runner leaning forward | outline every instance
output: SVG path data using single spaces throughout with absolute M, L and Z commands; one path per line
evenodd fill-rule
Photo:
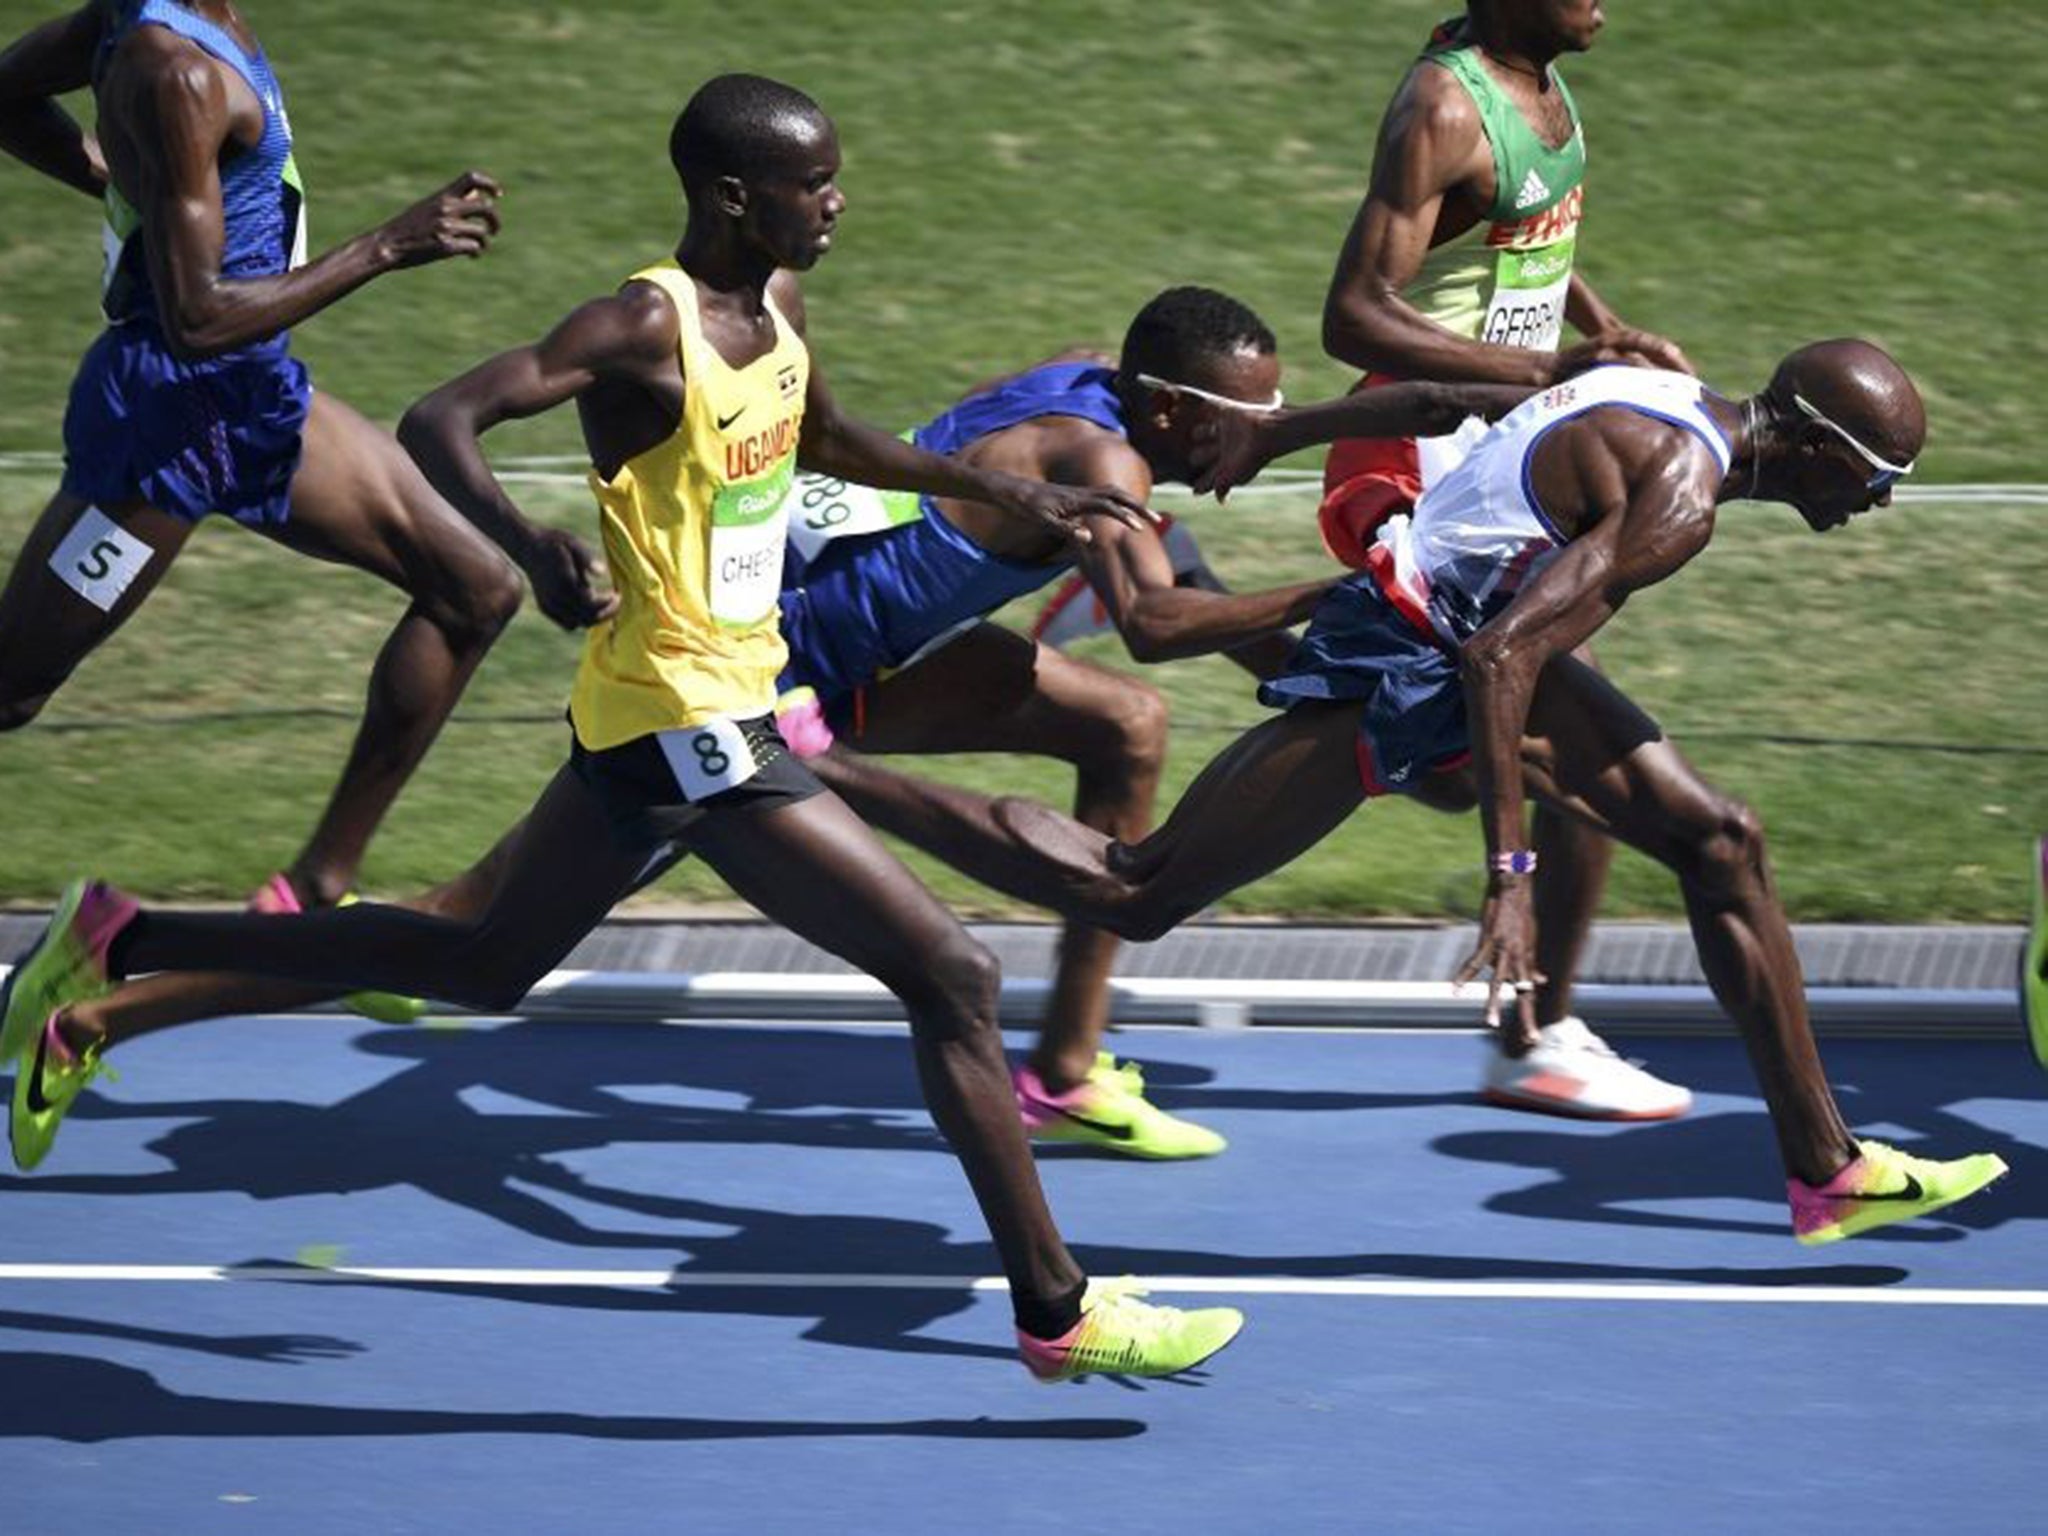
M 1470 0 L 1465 14 L 1440 26 L 1390 102 L 1380 126 L 1369 187 L 1343 245 L 1324 310 L 1324 346 L 1339 360 L 1367 371 L 1361 389 L 1399 378 L 1474 381 L 1545 387 L 1600 361 L 1637 361 L 1691 371 L 1672 342 L 1624 326 L 1576 267 L 1586 165 L 1585 129 L 1555 60 L 1590 48 L 1604 20 L 1599 0 Z M 1692 1094 L 1619 1057 L 1571 1012 L 1571 989 L 1611 863 L 1612 842 L 1547 808 L 1537 809 L 1531 842 L 1544 861 L 1535 894 L 1542 973 L 1534 1031 L 1511 1019 L 1486 1054 L 1482 1091 L 1505 1105 L 1597 1119 L 1664 1119 L 1685 1113 Z M 1454 467 L 1485 427 L 1476 419 L 1440 437 L 1346 437 L 1328 453 L 1320 518 L 1326 545 L 1347 566 L 1363 568 L 1387 519 L 1410 510 L 1423 491 Z M 1560 351 L 1567 321 L 1590 339 Z
M 1247 732 L 1205 767 L 1158 831 L 1134 844 L 1118 843 L 1032 800 L 985 797 L 868 767 L 844 795 L 864 816 L 1010 894 L 1137 939 L 1154 939 L 1220 897 L 1281 867 L 1340 826 L 1365 798 L 1435 783 L 1460 791 L 1483 819 L 1487 881 L 1478 945 L 1460 979 L 1487 972 L 1515 998 L 1510 1016 L 1532 1026 L 1538 971 L 1532 884 L 1540 864 L 1524 829 L 1526 800 L 1545 801 L 1664 865 L 1677 880 L 1706 978 L 1742 1037 L 1772 1121 L 1797 1240 L 1819 1244 L 1938 1210 L 1981 1189 L 2007 1170 L 1994 1154 L 1934 1162 L 1850 1133 L 1827 1083 L 1809 1025 L 1799 963 L 1755 812 L 1705 782 L 1649 716 L 1574 653 L 1634 595 L 1671 577 L 1705 549 L 1726 501 L 1787 501 L 1818 532 L 1885 504 L 1925 442 L 1925 410 L 1910 377 L 1874 345 L 1839 339 L 1803 347 L 1783 359 L 1766 390 L 1740 401 L 1711 394 L 1685 373 L 1615 366 L 1595 369 L 1516 407 L 1375 546 L 1375 558 L 1323 602 L 1285 670 L 1259 696 L 1286 713 Z M 1277 456 L 1356 428 L 1363 396 L 1264 417 L 1230 416 L 1206 484 L 1223 491 Z M 1500 1023 L 1501 992 L 1489 986 L 1488 1023 Z
M 1186 1369 L 1229 1342 L 1243 1322 L 1232 1308 L 1187 1312 L 1140 1303 L 1128 1283 L 1090 1284 L 1053 1224 L 1018 1120 L 996 1023 L 996 961 L 783 745 L 771 718 L 784 653 L 776 621 L 787 487 L 798 464 L 872 484 L 971 498 L 1080 539 L 1082 514 L 1143 517 L 1121 493 L 1050 487 L 934 456 L 845 416 L 810 363 L 796 273 L 822 258 L 843 208 L 836 131 L 808 96 L 758 76 L 728 75 L 706 84 L 682 111 L 670 143 L 690 212 L 676 257 L 636 273 L 617 293 L 582 305 L 541 342 L 500 355 L 429 397 L 409 416 L 407 438 L 438 486 L 524 566 L 544 609 L 582 611 L 596 594 L 592 562 L 573 537 L 533 527 L 510 502 L 480 453 L 481 431 L 574 400 L 581 415 L 617 603 L 591 630 L 571 702 L 571 755 L 503 853 L 502 883 L 479 917 L 457 919 L 371 904 L 295 916 L 200 916 L 148 910 L 100 883 L 72 887 L 35 952 L 10 978 L 0 1050 L 17 1063 L 12 1138 L 33 1162 L 68 1104 L 101 1067 L 96 1049 L 75 1052 L 57 1022 L 63 1005 L 132 972 L 215 970 L 345 986 L 372 984 L 502 1011 L 516 1003 L 623 895 L 675 858 L 696 853 L 771 918 L 877 976 L 905 1003 L 925 1098 L 972 1184 L 1009 1279 L 1023 1361 L 1048 1381 L 1102 1370 L 1152 1376 Z

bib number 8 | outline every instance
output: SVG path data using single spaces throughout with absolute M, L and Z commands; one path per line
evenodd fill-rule
M 715 778 L 724 776 L 731 768 L 731 756 L 722 749 L 716 736 L 709 732 L 704 732 L 691 737 L 691 749 L 697 756 L 700 769 L 708 776 Z
M 739 724 L 729 719 L 716 719 L 694 728 L 660 732 L 658 740 L 685 799 L 694 803 L 739 786 L 754 776 L 760 767 Z

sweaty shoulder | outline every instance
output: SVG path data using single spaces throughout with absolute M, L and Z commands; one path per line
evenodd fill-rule
M 1373 196 L 1399 207 L 1419 206 L 1492 169 L 1482 116 L 1466 89 L 1442 65 L 1418 60 L 1390 104 L 1381 125 L 1375 156 Z
M 163 26 L 137 26 L 115 44 L 99 85 L 107 111 L 141 111 L 155 121 L 224 113 L 228 104 L 227 84 L 214 59 L 196 44 Z
M 1109 485 L 1125 491 L 1142 500 L 1148 498 L 1154 485 L 1149 464 L 1124 436 L 1080 418 L 1048 418 L 1061 436 L 1060 448 L 1047 465 L 1047 478 L 1056 482 L 1077 485 Z
M 610 367 L 632 371 L 679 362 L 680 321 L 673 301 L 660 287 L 646 281 L 628 281 L 618 292 L 588 301 L 572 314 L 562 329 L 576 337 L 571 350 L 581 353 L 600 370 Z
M 1611 476 L 1613 487 L 1639 491 L 1655 486 L 1669 490 L 1675 499 L 1711 509 L 1721 477 L 1720 462 L 1698 433 L 1685 425 L 1620 403 L 1595 408 L 1565 429 L 1572 439 L 1569 450 L 1582 466 L 1599 465 Z
M 1455 150 L 1475 144 L 1483 137 L 1483 119 L 1469 91 L 1447 67 L 1429 60 L 1419 60 L 1414 64 L 1388 110 L 1388 128 L 1404 137 L 1418 137 L 1439 150 Z

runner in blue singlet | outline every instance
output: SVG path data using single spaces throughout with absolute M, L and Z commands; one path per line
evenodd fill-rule
M 63 486 L 29 533 L 0 599 L 0 731 L 27 725 L 93 649 L 123 624 L 167 571 L 198 518 L 219 512 L 294 549 L 372 573 L 405 593 L 408 606 L 374 669 L 364 724 L 322 821 L 299 856 L 258 894 L 267 910 L 331 903 L 347 892 L 368 840 L 518 601 L 518 581 L 503 559 L 429 488 L 394 440 L 329 395 L 315 394 L 289 348 L 288 329 L 386 271 L 483 251 L 496 231 L 496 184 L 474 172 L 375 229 L 306 262 L 303 200 L 282 93 L 264 50 L 227 0 L 96 0 L 21 37 L 0 59 L 0 149 L 105 205 L 104 330 L 79 367 L 66 414 Z M 58 104 L 60 94 L 92 90 L 98 131 L 85 131 Z
M 1148 826 L 1165 751 L 1166 712 L 1157 693 L 1131 678 L 1075 659 L 986 620 L 996 609 L 1077 566 L 1137 661 L 1226 651 L 1262 677 L 1276 672 L 1291 646 L 1285 627 L 1308 616 L 1331 584 L 1325 581 L 1242 595 L 1182 585 L 1159 532 L 1105 526 L 1079 551 L 1023 535 L 985 508 L 941 499 L 894 497 L 811 478 L 793 488 L 782 624 L 792 653 L 784 688 L 815 693 L 817 703 L 785 714 L 786 731 L 803 751 L 835 735 L 843 747 L 813 762 L 827 784 L 852 785 L 863 771 L 856 753 L 1012 752 L 1059 758 L 1077 770 L 1076 816 L 1102 831 L 1134 838 Z M 1156 481 L 1192 479 L 1199 440 L 1221 412 L 1277 406 L 1280 367 L 1272 332 L 1246 307 L 1210 289 L 1179 288 L 1158 295 L 1134 320 L 1118 358 L 1069 354 L 985 386 L 913 434 L 917 444 L 991 467 L 1067 483 L 1110 483 L 1146 499 Z M 1149 1158 L 1201 1157 L 1222 1150 L 1224 1139 L 1148 1103 L 1138 1071 L 1101 1050 L 1116 939 L 1097 929 L 1069 927 L 1036 1050 L 1015 1075 L 1021 1109 L 1035 1134 Z M 1451 415 L 1434 394 L 1412 391 L 1388 402 L 1390 420 Z

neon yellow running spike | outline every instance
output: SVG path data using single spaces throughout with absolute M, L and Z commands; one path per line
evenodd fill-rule
M 428 1005 L 422 1000 L 393 993 L 367 990 L 349 994 L 342 999 L 343 1006 L 361 1016 L 386 1024 L 407 1024 L 416 1022 L 428 1012 Z M 269 877 L 246 904 L 248 911 L 269 915 L 298 915 L 305 910 L 287 876 L 278 872 Z M 341 897 L 336 906 L 345 907 L 356 903 L 360 898 L 351 891 Z
M 1243 1315 L 1234 1308 L 1220 1307 L 1189 1311 L 1139 1301 L 1145 1293 L 1133 1276 L 1114 1280 L 1089 1282 L 1083 1297 L 1081 1321 L 1058 1340 L 1046 1341 L 1018 1332 L 1019 1350 L 1024 1363 L 1037 1380 L 1048 1383 L 1073 1380 L 1092 1374 L 1152 1377 L 1173 1375 L 1191 1368 L 1228 1345 L 1243 1327 Z
M 2032 921 L 2023 955 L 2020 988 L 2024 1012 L 2034 1052 L 2042 1067 L 2048 1067 L 2048 835 L 2038 840 L 2035 850 Z
M 423 999 L 387 992 L 366 990 L 349 994 L 343 1000 L 344 1006 L 358 1015 L 379 1023 L 400 1025 L 416 1023 L 429 1012 L 429 1006 Z M 346 907 L 357 903 L 360 898 L 353 891 L 340 898 L 338 906 Z
M 134 900 L 101 882 L 78 880 L 64 890 L 41 937 L 16 962 L 0 992 L 0 1065 L 16 1062 L 35 1049 L 37 1034 L 51 1015 L 69 1004 L 103 995 L 111 988 L 106 969 L 107 947 L 138 910 Z
M 64 1115 L 87 1086 L 103 1075 L 116 1082 L 119 1075 L 103 1062 L 99 1045 L 88 1046 L 82 1054 L 74 1054 L 61 1039 L 53 1013 L 31 1050 L 24 1054 L 17 1066 L 10 1112 L 10 1142 L 16 1166 L 27 1172 L 42 1163 L 53 1145 Z
M 1036 1139 L 1096 1146 L 1128 1156 L 1154 1160 L 1172 1160 L 1213 1156 L 1228 1145 L 1220 1134 L 1162 1111 L 1145 1099 L 1142 1071 L 1135 1063 L 1118 1064 L 1110 1053 L 1101 1051 L 1083 1083 L 1064 1093 L 1053 1093 L 1032 1069 L 1023 1066 L 1013 1076 L 1023 1122 Z
M 1930 1214 L 1976 1193 L 2005 1174 L 2008 1166 L 1995 1154 L 1978 1154 L 1946 1162 L 1917 1158 L 1877 1141 L 1859 1140 L 1860 1156 L 1817 1189 L 1797 1179 L 1787 1180 L 1795 1235 L 1801 1244 L 1816 1245 L 1837 1241 L 1878 1227 Z

